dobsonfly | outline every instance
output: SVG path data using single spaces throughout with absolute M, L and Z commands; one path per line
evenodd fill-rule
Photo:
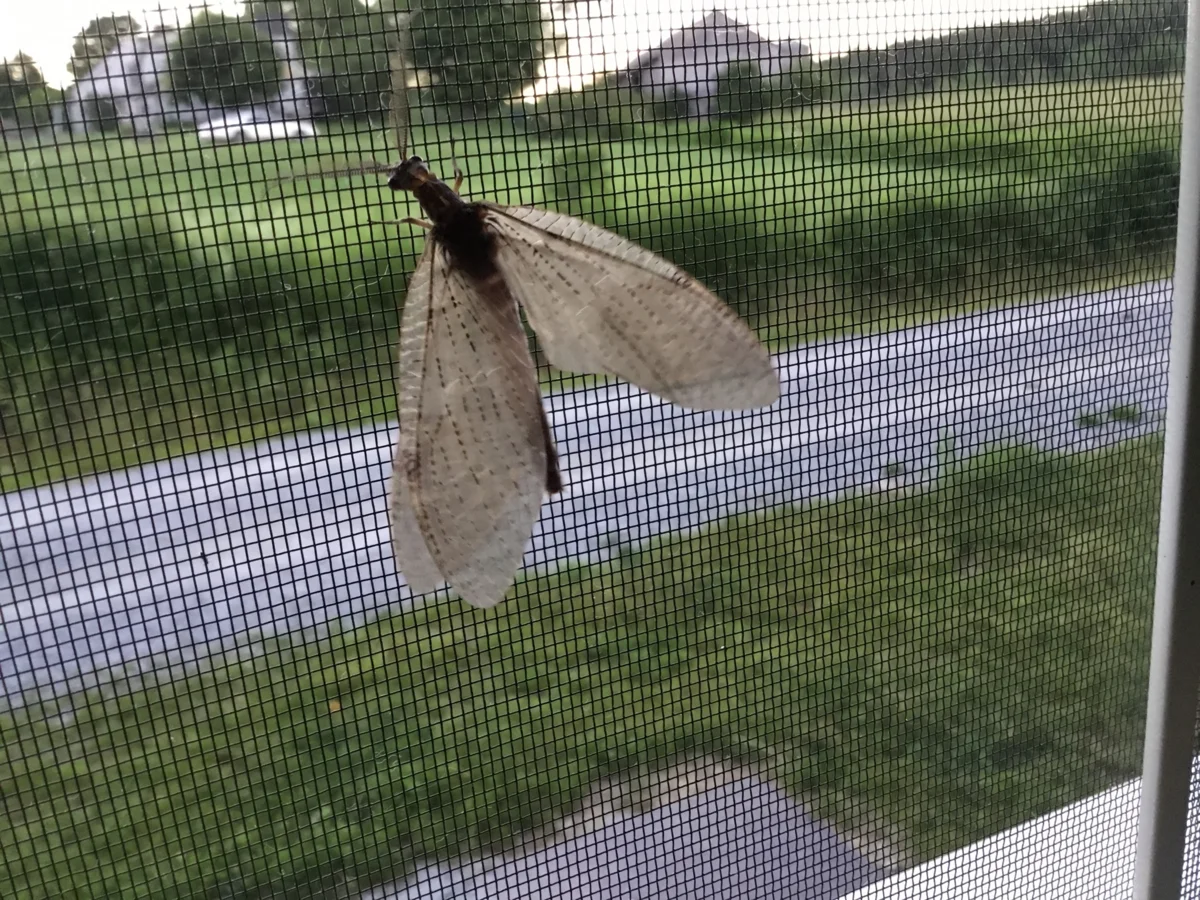
M 700 410 L 760 408 L 779 399 L 779 382 L 766 349 L 738 315 L 697 280 L 664 259 L 607 230 L 567 215 L 534 208 L 465 201 L 458 193 L 464 178 L 456 163 L 452 186 L 436 176 L 419 156 L 406 157 L 408 128 L 407 71 L 401 47 L 392 56 L 390 116 L 400 162 L 361 169 L 386 174 L 389 189 L 413 194 L 427 218 L 400 220 L 427 230 L 426 246 L 408 285 L 401 321 L 397 379 L 399 426 L 389 497 L 392 542 L 397 564 L 414 593 L 426 593 L 446 582 L 474 607 L 491 607 L 502 600 L 518 571 L 545 495 L 562 490 L 558 459 L 520 314 L 522 308 L 550 363 L 568 372 L 616 376 L 683 407 Z

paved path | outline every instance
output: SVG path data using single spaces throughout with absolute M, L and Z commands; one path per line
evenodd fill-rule
M 675 900 L 833 900 L 877 880 L 884 874 L 828 826 L 814 819 L 779 788 L 750 776 L 671 803 L 637 816 L 615 817 L 600 828 L 529 853 L 425 868 L 399 886 L 390 886 L 365 894 L 363 900 Z
M 623 385 L 549 397 L 547 405 L 563 458 L 567 492 L 545 507 L 525 561 L 531 567 L 576 558 L 598 559 L 657 534 L 689 528 L 740 510 L 825 496 L 878 483 L 889 464 L 898 463 L 914 478 L 932 466 L 940 433 L 952 432 L 962 454 L 994 441 L 1012 440 L 1077 450 L 1152 430 L 1164 405 L 1170 287 L 1159 283 L 945 321 L 899 332 L 818 343 L 777 357 L 785 394 L 772 410 L 745 415 L 687 413 Z M 0 703 L 28 687 L 59 690 L 94 679 L 87 673 L 191 659 L 250 631 L 285 632 L 341 617 L 362 618 L 409 597 L 393 569 L 387 542 L 383 497 L 392 430 L 386 425 L 348 432 L 301 435 L 252 447 L 190 456 L 120 473 L 0 496 Z M 1145 414 L 1139 423 L 1080 428 L 1078 413 L 1137 403 Z

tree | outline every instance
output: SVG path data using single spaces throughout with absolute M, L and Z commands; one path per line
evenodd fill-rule
M 388 51 L 395 45 L 399 27 L 396 3 L 385 0 L 368 7 L 359 0 L 297 0 L 290 5 L 298 30 L 301 57 L 317 72 L 313 86 L 320 99 L 321 117 L 328 119 L 370 117 L 380 113 L 383 100 L 390 89 Z M 278 0 L 258 0 L 248 6 L 248 14 L 257 17 L 273 14 L 273 9 L 279 6 Z
M 231 18 L 219 14 L 203 13 L 181 30 L 178 43 L 170 55 L 170 75 L 172 90 L 178 96 L 197 95 L 209 104 L 230 107 L 260 102 L 278 91 L 281 63 L 270 40 L 260 35 L 249 19 Z
M 1186 52 L 1186 42 L 1183 35 L 1173 32 L 1161 32 L 1149 35 L 1137 46 L 1131 49 L 1123 74 L 1135 76 L 1159 76 L 1176 73 L 1183 71 Z
M 33 59 L 23 52 L 18 52 L 14 57 L 0 60 L 0 114 L 10 112 L 27 101 L 31 96 L 44 88 L 45 80 Z
M 528 0 L 447 0 L 421 8 L 411 19 L 409 40 L 415 70 L 433 103 L 447 106 L 454 115 L 472 116 L 488 113 L 534 77 L 539 62 L 552 36 L 541 3 Z
M 0 61 L 0 130 L 6 130 L 14 126 L 19 130 L 27 128 L 35 130 L 52 125 L 53 109 L 61 100 L 61 92 L 47 85 L 40 71 L 32 59 L 26 54 L 19 52 L 16 56 Z
M 384 107 L 391 89 L 389 53 L 402 43 L 410 70 L 410 87 L 418 83 L 432 105 L 448 107 L 453 114 L 469 116 L 489 112 L 533 78 L 551 31 L 542 4 L 533 0 L 446 0 L 423 4 L 410 15 L 411 0 L 380 0 L 368 6 L 360 0 L 296 0 L 291 5 L 298 27 L 301 56 L 317 73 L 314 86 L 321 99 L 323 117 L 330 119 L 376 117 Z M 251 16 L 279 5 L 281 0 L 256 0 L 249 5 Z
M 383 109 L 392 86 L 389 53 L 403 43 L 410 72 L 409 87 L 418 84 L 434 107 L 445 107 L 458 116 L 487 114 L 533 78 L 551 33 L 549 15 L 536 0 L 446 0 L 420 6 L 410 15 L 410 0 L 380 0 L 368 6 L 359 0 L 295 0 L 290 6 L 300 33 L 300 55 L 317 72 L 316 85 L 326 119 L 373 118 Z M 250 6 L 251 17 L 281 5 L 281 0 L 254 0 Z
M 141 25 L 129 15 L 115 16 L 110 15 L 93 19 L 75 38 L 73 46 L 73 56 L 67 68 L 76 79 L 84 77 L 98 61 L 109 54 L 123 38 L 141 31 Z

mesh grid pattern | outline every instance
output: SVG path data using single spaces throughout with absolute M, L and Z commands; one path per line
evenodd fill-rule
M 1080 803 L 1140 774 L 1177 199 L 1185 4 L 1179 0 L 1110 0 L 1086 6 L 782 3 L 723 8 L 658 3 L 268 0 L 235 11 L 80 18 L 69 60 L 36 59 L 11 46 L 0 76 L 0 709 L 0 896 L 18 898 L 839 898 L 1057 811 L 1080 855 L 1102 862 L 1102 837 L 1128 827 Z M 689 412 L 613 377 L 582 377 L 550 367 L 534 333 L 529 336 L 567 490 L 544 503 L 516 583 L 495 610 L 473 610 L 449 590 L 413 597 L 392 557 L 385 499 L 396 436 L 395 360 L 399 313 L 427 235 L 393 220 L 421 212 L 377 175 L 346 172 L 369 159 L 400 163 L 386 118 L 395 46 L 404 46 L 409 148 L 446 179 L 461 165 L 467 198 L 556 210 L 612 230 L 682 267 L 724 299 L 771 349 L 783 396 L 769 409 Z M 1089 889 L 1016 849 L 1048 838 L 1034 830 L 986 852 L 982 869 L 951 861 L 943 897 L 958 896 L 985 870 L 1016 867 L 1055 897 Z M 34 42 L 58 26 L 30 11 L 22 35 Z M 1198 890 L 1194 854 L 1184 882 Z

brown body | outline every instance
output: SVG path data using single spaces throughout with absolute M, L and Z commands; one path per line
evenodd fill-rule
M 412 157 L 399 165 L 389 177 L 388 186 L 393 190 L 404 190 L 412 193 L 430 220 L 430 231 L 439 251 L 448 254 L 455 268 L 471 280 L 481 296 L 500 307 L 517 306 L 516 301 L 495 261 L 495 238 L 487 229 L 486 220 L 487 206 L 482 204 L 464 202 L 455 189 L 432 173 L 419 157 Z M 545 489 L 550 494 L 560 493 L 563 487 L 557 454 L 544 409 L 541 418 L 546 460 Z

